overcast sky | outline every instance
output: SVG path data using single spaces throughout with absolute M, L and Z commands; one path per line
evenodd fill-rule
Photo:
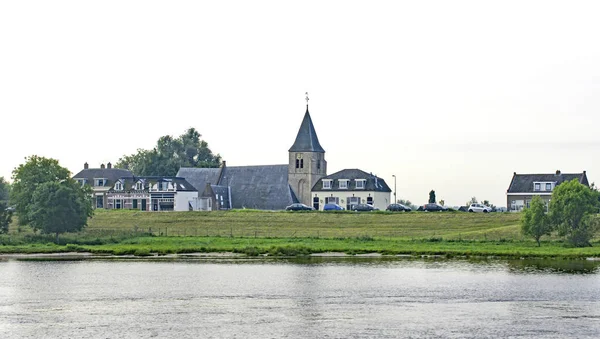
M 393 190 L 395 173 L 398 196 L 419 204 L 425 203 L 432 188 L 447 205 L 461 205 L 473 196 L 505 207 L 505 194 L 513 173 L 587 172 L 590 181 L 600 181 L 600 46 L 598 42 L 600 2 L 588 1 L 224 1 L 0 1 L 0 175 L 10 179 L 12 169 L 34 154 L 57 159 L 74 174 L 87 162 L 94 168 L 142 148 L 151 149 L 161 135 L 178 136 L 191 126 L 197 128 L 214 152 L 220 154 L 229 166 L 285 164 L 305 110 L 304 92 L 309 92 L 311 115 L 331 173 L 347 168 L 358 168 L 382 177 Z

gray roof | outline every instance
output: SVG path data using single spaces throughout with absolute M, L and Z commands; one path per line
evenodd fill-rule
M 104 178 L 108 180 L 105 186 L 113 186 L 117 179 L 124 177 L 131 177 L 134 175 L 128 170 L 116 168 L 91 168 L 89 169 L 85 169 L 76 174 L 73 178 L 76 179 L 86 179 L 87 183 L 93 186 L 94 182 L 92 181 L 96 178 Z
M 367 191 L 390 192 L 392 191 L 383 179 L 372 174 L 358 169 L 345 169 L 319 179 L 312 188 L 312 191 Z M 355 179 L 366 179 L 365 188 L 363 189 L 356 189 L 356 183 Z M 323 179 L 333 179 L 333 184 L 331 189 L 323 189 Z M 339 189 L 339 179 L 349 179 L 348 189 Z
M 205 189 L 207 183 L 210 184 L 217 184 L 221 168 L 191 168 L 181 167 L 176 176 L 184 178 L 196 188 L 201 192 Z
M 320 144 L 313 124 L 308 110 L 308 104 L 307 109 L 302 122 L 295 141 L 291 148 L 290 147 L 289 152 L 316 152 L 325 153 L 325 151 Z
M 135 191 L 135 185 L 140 179 L 144 181 L 144 190 L 142 191 L 148 192 L 151 185 L 153 185 L 158 182 L 168 181 L 173 183 L 176 187 L 176 191 L 189 191 L 194 192 L 198 190 L 190 183 L 181 177 L 172 177 L 150 176 L 143 176 L 141 177 L 124 177 L 117 179 L 121 181 L 123 184 L 124 191 Z M 108 192 L 115 192 L 113 183 L 111 188 Z
M 298 200 L 294 198 L 291 188 L 288 183 L 288 165 L 266 165 L 264 166 L 230 166 L 225 167 L 218 184 L 221 186 L 231 186 L 231 193 L 232 207 L 236 209 L 245 208 L 272 210 L 280 210 Z
M 514 173 L 510 184 L 507 193 L 539 193 L 539 191 L 534 191 L 534 182 L 554 182 L 558 185 L 566 181 L 571 181 L 572 179 L 576 179 L 583 184 L 589 186 L 589 183 L 587 178 L 586 171 L 579 173 L 562 173 L 558 170 L 556 173 L 550 174 L 520 174 Z

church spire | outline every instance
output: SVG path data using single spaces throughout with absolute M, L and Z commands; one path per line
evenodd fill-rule
M 307 108 L 302 122 L 293 146 L 289 150 L 289 152 L 314 152 L 325 153 L 325 150 L 321 146 L 318 140 L 318 138 L 308 110 L 308 93 L 306 93 Z

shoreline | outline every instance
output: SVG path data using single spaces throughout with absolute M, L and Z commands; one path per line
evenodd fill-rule
M 149 255 L 138 255 L 128 254 L 124 255 L 108 254 L 103 254 L 88 252 L 55 252 L 53 253 L 0 253 L 0 261 L 5 260 L 48 260 L 67 261 L 116 259 L 157 260 L 220 259 L 252 259 L 256 260 L 267 259 L 277 259 L 336 258 L 359 258 L 370 259 L 385 258 L 390 259 L 394 258 L 399 259 L 435 259 L 452 260 L 475 259 L 498 260 L 571 260 L 600 261 L 600 257 L 557 257 L 531 256 L 523 257 L 488 255 L 472 255 L 448 256 L 444 254 L 423 254 L 419 255 L 405 254 L 383 254 L 375 252 L 356 254 L 350 254 L 342 252 L 329 252 L 313 253 L 306 255 L 284 256 L 266 255 L 250 256 L 242 253 L 228 252 L 212 252 L 178 253 L 164 254 L 152 253 Z

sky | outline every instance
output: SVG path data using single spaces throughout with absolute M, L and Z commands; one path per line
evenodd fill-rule
M 600 181 L 600 46 L 598 42 L 600 2 L 590 1 L 172 1 L 0 1 L 0 176 L 10 179 L 12 170 L 32 154 L 56 159 L 75 175 L 87 161 L 93 168 L 142 149 L 151 149 L 162 135 L 178 136 L 191 127 L 197 128 L 213 152 L 220 154 L 228 166 L 285 164 L 306 109 L 305 92 L 309 93 L 310 113 L 327 161 L 329 174 L 348 168 L 358 168 L 383 178 L 400 198 L 419 204 L 427 202 L 429 190 L 435 190 L 437 198 L 452 206 L 462 205 L 472 197 L 506 206 L 506 190 L 514 173 L 579 173 L 586 169 L 590 182 Z

